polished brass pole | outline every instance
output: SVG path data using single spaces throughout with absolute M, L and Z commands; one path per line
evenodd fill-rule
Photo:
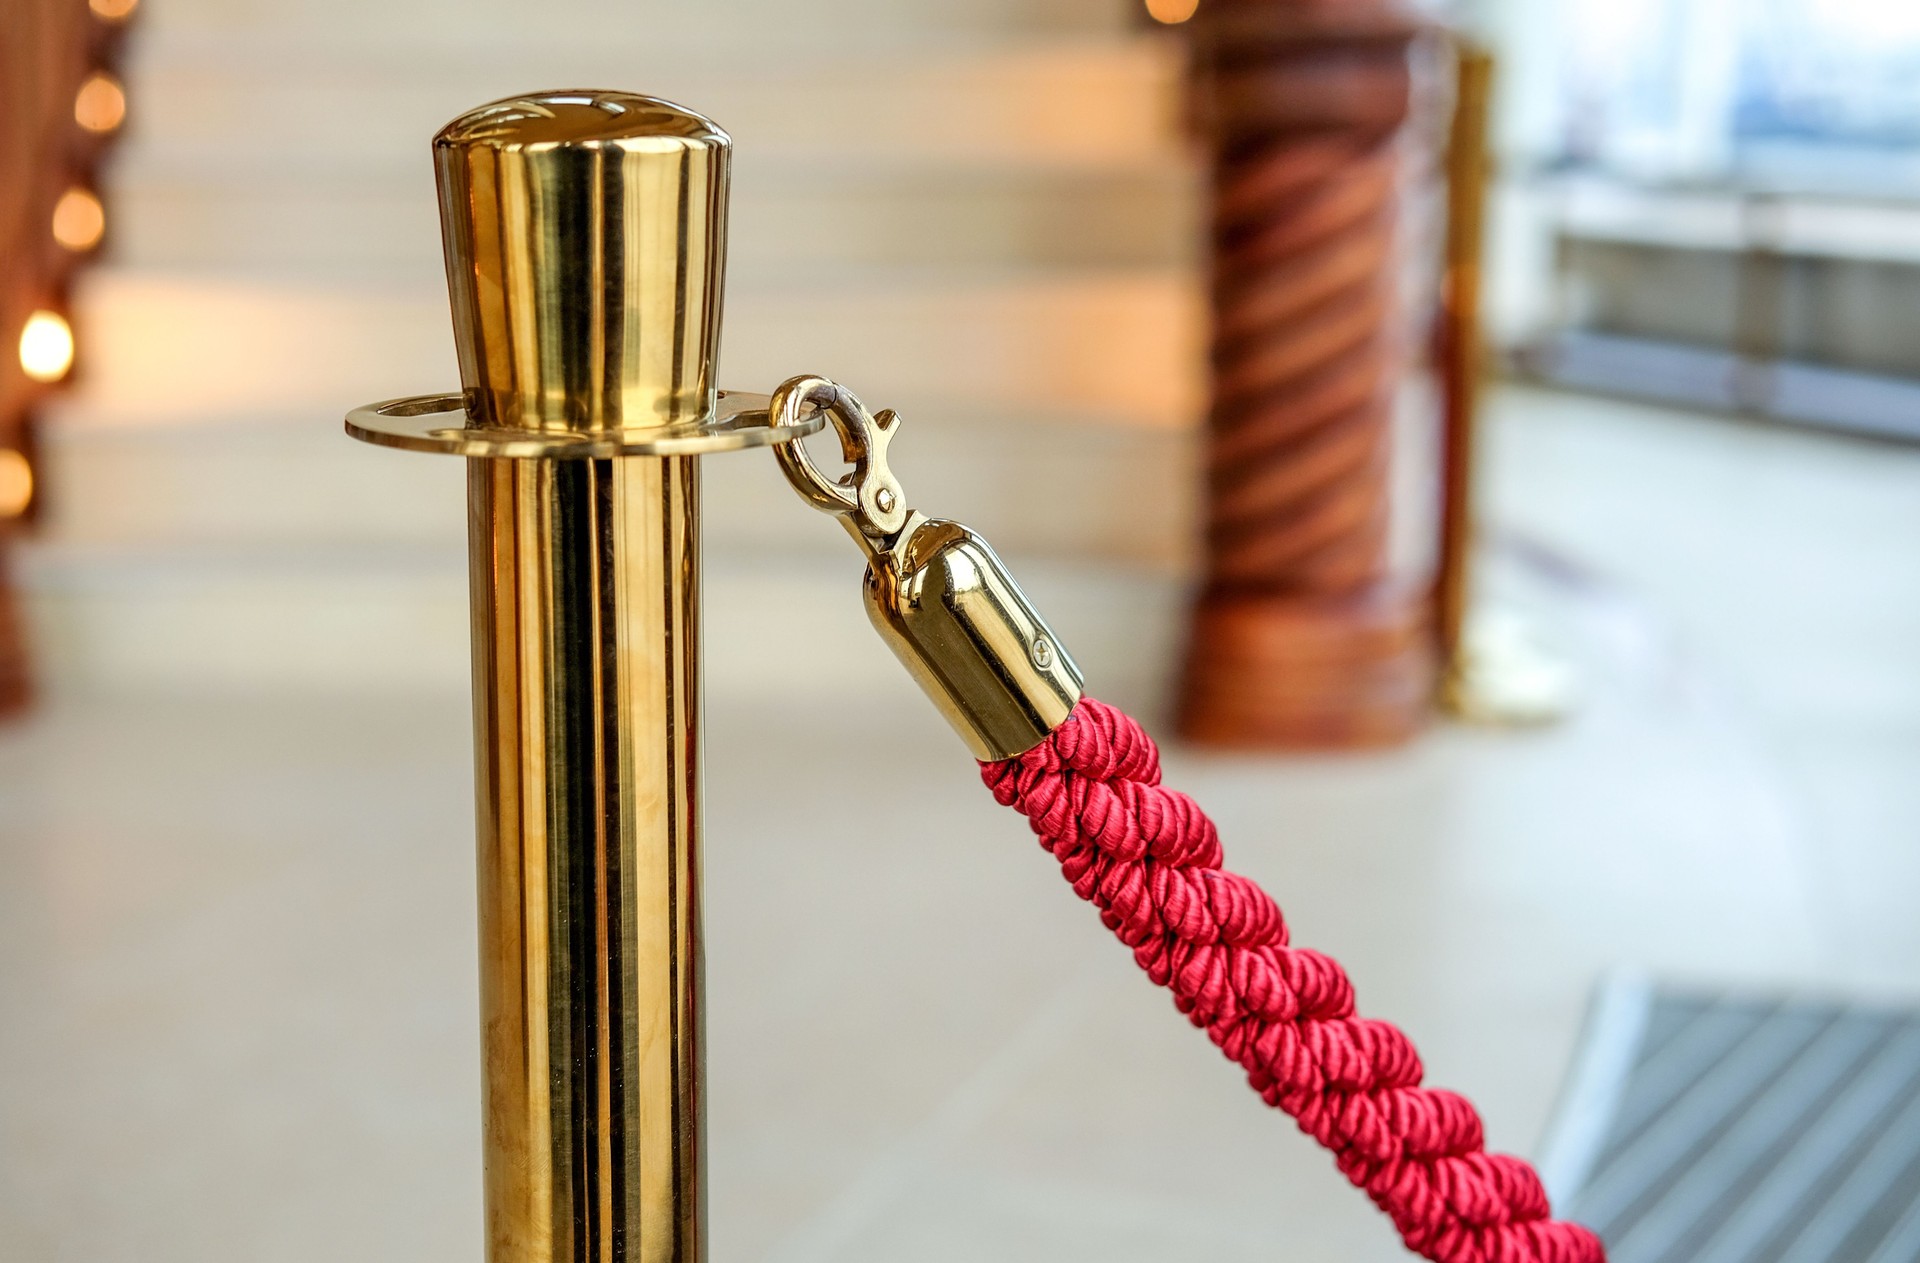
M 704 1259 L 698 763 L 698 458 L 637 456 L 606 459 L 470 459 L 469 516 L 478 815 L 486 1196 L 490 1263 Z M 703 119 L 650 107 L 608 111 L 606 101 L 540 101 L 479 110 L 442 130 L 434 145 L 463 382 L 496 422 L 528 428 L 609 429 L 698 421 L 713 395 L 728 139 Z
M 373 443 L 467 455 L 477 787 L 486 1218 L 489 1263 L 694 1263 L 705 1258 L 699 782 L 699 453 L 786 440 L 817 426 L 770 428 L 763 400 L 715 391 L 730 138 L 702 116 L 656 99 L 615 92 L 553 92 L 498 102 L 455 119 L 433 141 L 463 393 L 388 401 L 352 412 L 348 431 Z
M 477 763 L 488 1257 L 492 1262 L 703 1259 L 700 876 L 698 826 L 697 457 L 470 461 L 469 480 Z

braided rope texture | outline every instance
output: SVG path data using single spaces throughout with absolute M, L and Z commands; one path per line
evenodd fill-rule
M 1386 1022 L 1357 1017 L 1351 983 L 1337 962 L 1312 950 L 1289 947 L 1286 924 L 1275 901 L 1249 878 L 1224 870 L 1216 827 L 1188 796 L 1160 785 L 1159 751 L 1141 728 L 1122 712 L 1088 697 L 1043 744 L 1015 758 L 981 765 L 983 778 L 999 802 L 1022 812 L 1082 899 L 1090 900 L 1154 982 L 1171 990 L 1177 1007 L 1247 1073 L 1252 1087 L 1333 1154 L 1339 1169 L 1391 1218 L 1409 1249 L 1436 1263 L 1605 1263 L 1604 1247 L 1585 1227 L 1551 1219 L 1546 1193 L 1532 1167 L 1518 1158 L 1485 1152 L 1481 1120 L 1469 1100 L 1448 1091 L 1420 1087 L 1424 1067 L 1406 1034 Z

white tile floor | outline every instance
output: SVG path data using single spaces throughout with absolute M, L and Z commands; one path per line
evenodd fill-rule
M 1622 963 L 1689 977 L 1905 993 L 1920 991 L 1920 616 L 1920 452 L 1511 389 L 1496 402 L 1490 585 L 1533 611 L 1579 661 L 1586 702 L 1571 724 L 1530 734 L 1438 729 L 1411 749 L 1379 757 L 1278 760 L 1173 754 L 1170 773 L 1218 818 L 1235 865 L 1271 885 L 1304 942 L 1329 949 L 1352 968 L 1365 1010 L 1406 1024 L 1438 1080 L 1479 1098 L 1495 1144 L 1526 1151 L 1538 1140 L 1593 977 Z M 463 698 L 63 699 L 0 740 L 0 1257 L 97 1263 L 473 1262 L 480 1254 L 467 726 Z M 716 1260 L 777 1263 L 981 1260 L 1389 1260 L 1391 1231 L 1136 973 L 904 682 L 889 677 L 859 710 L 742 686 L 752 673 L 723 657 L 712 664 L 709 791 L 712 1204 Z M 1114 614 L 1042 570 L 1028 581 L 1062 630 Z M 1164 629 L 1174 590 L 1140 580 L 1131 610 Z M 863 764 L 861 817 L 900 825 L 849 830 L 845 760 Z M 868 635 L 846 589 L 844 628 Z M 1125 664 L 1093 661 L 1094 686 Z M 1116 701 L 1151 701 L 1130 681 Z

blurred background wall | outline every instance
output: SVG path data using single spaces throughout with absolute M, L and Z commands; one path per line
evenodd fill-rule
M 391 395 L 451 379 L 425 137 L 461 105 L 537 83 L 622 81 L 695 102 L 737 132 L 740 150 L 725 373 L 732 382 L 762 386 L 808 364 L 908 413 L 928 454 L 929 502 L 1004 515 L 1004 548 L 1180 575 L 1195 558 L 1196 421 L 1205 402 L 1201 183 L 1183 104 L 1181 44 L 1126 4 L 879 6 L 801 14 L 779 7 L 582 5 L 534 14 L 519 8 L 228 6 L 180 0 L 141 12 L 126 74 L 140 97 L 105 189 L 112 208 L 100 273 L 57 303 L 84 326 L 73 392 L 49 425 L 35 513 L 47 513 L 27 571 L 48 679 L 347 682 L 389 669 L 397 682 L 459 679 L 454 471 L 363 459 L 310 424 L 340 400 Z M 1494 348 L 1525 374 L 1574 386 L 1896 435 L 1911 429 L 1909 123 L 1899 84 L 1916 35 L 1882 7 L 1676 4 L 1527 6 L 1483 0 L 1451 14 L 1501 55 L 1487 321 Z M 721 556 L 815 547 L 807 533 L 768 524 L 763 483 L 734 469 L 714 473 Z M 1176 623 L 1141 610 L 1134 631 L 1172 657 Z M 1427 507 L 1412 498 L 1400 533 L 1424 531 Z M 1413 215 L 1409 251 L 1431 251 Z

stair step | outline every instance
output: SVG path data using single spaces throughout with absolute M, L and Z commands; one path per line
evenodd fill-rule
M 458 460 L 372 449 L 346 438 L 333 418 L 139 425 L 88 425 L 61 416 L 45 429 L 42 538 L 64 547 L 220 552 L 237 548 L 458 551 L 464 541 L 464 465 Z M 892 451 L 915 506 L 972 523 L 1001 546 L 1030 556 L 1086 558 L 1171 573 L 1184 569 L 1190 554 L 1197 453 L 1193 432 L 932 413 L 912 416 Z M 787 552 L 841 555 L 848 547 L 843 535 L 798 502 L 765 452 L 722 455 L 702 462 L 710 548 L 750 556 Z
M 748 155 L 737 164 L 732 198 L 729 267 L 736 284 L 828 278 L 847 267 L 989 265 L 1172 267 L 1191 263 L 1199 239 L 1194 181 L 1178 163 L 1145 169 L 994 167 L 758 158 Z M 113 259 L 133 268 L 281 274 L 302 272 L 432 285 L 444 276 L 431 170 L 423 151 L 399 166 L 350 166 L 323 179 L 310 167 L 268 164 L 162 162 L 149 149 L 134 153 L 112 174 Z
M 196 695 L 317 691 L 415 696 L 467 689 L 469 621 L 464 558 L 457 551 L 345 551 L 293 553 L 285 549 L 164 554 L 38 546 L 23 549 L 20 570 L 31 645 L 42 687 L 56 693 L 190 692 Z M 859 558 L 849 548 L 836 558 L 722 561 L 706 567 L 704 653 L 710 694 L 746 696 L 811 689 L 835 705 L 872 691 L 910 697 L 914 687 L 869 627 L 860 601 Z M 1153 697 L 1177 648 L 1184 586 L 1170 577 L 1014 560 L 1022 584 L 1107 697 Z
M 652 38 L 573 40 L 502 38 L 479 44 L 307 36 L 195 36 L 143 31 L 130 61 L 129 150 L 151 149 L 169 160 L 273 159 L 326 172 L 359 163 L 427 165 L 429 137 L 453 116 L 486 101 L 539 88 L 616 87 L 662 95 L 712 116 L 732 133 L 743 165 L 770 159 L 1018 164 L 1048 168 L 1158 169 L 1183 154 L 1178 46 L 1153 37 L 971 43 L 949 39 L 866 52 L 850 51 L 815 53 L 779 40 L 758 56 L 732 42 L 689 46 Z
M 1136 10 L 1113 0 L 900 0 L 814 0 L 804 5 L 762 0 L 552 0 L 535 6 L 520 0 L 416 0 L 401 5 L 385 0 L 291 0 L 270 5 L 238 0 L 169 0 L 140 15 L 144 31 L 297 34 L 338 42 L 346 31 L 372 48 L 405 41 L 453 56 L 475 44 L 573 45 L 582 50 L 650 42 L 674 46 L 737 47 L 751 31 L 748 53 L 790 43 L 810 50 L 942 36 L 979 38 L 1118 33 L 1132 26 Z M 752 74 L 760 58 L 742 55 L 742 74 Z
M 1008 416 L 1184 428 L 1201 414 L 1203 310 L 1196 277 L 1182 270 L 988 271 L 982 269 L 847 271 L 830 283 L 730 287 L 721 378 L 733 388 L 765 390 L 797 372 L 816 372 L 844 381 L 875 405 L 956 416 Z M 86 275 L 77 306 L 81 389 L 68 410 L 80 423 L 113 424 L 295 417 L 331 430 L 348 407 L 378 399 L 444 390 L 458 383 L 444 289 L 216 278 L 105 268 Z
M 738 277 L 865 264 L 1177 264 L 1191 260 L 1197 239 L 1197 181 L 1178 132 L 1179 66 L 1168 41 L 1148 38 L 921 46 L 858 59 L 858 73 L 822 74 L 815 59 L 776 55 L 757 73 L 741 74 L 738 52 L 723 57 L 647 42 L 586 48 L 544 40 L 527 45 L 492 43 L 451 58 L 439 49 L 304 40 L 165 36 L 140 43 L 132 69 L 135 110 L 126 149 L 109 170 L 114 258 L 129 266 L 389 274 L 414 282 L 439 276 L 438 226 L 427 140 L 444 121 L 470 106 L 540 82 L 629 84 L 689 103 L 720 118 L 738 137 L 731 258 Z

